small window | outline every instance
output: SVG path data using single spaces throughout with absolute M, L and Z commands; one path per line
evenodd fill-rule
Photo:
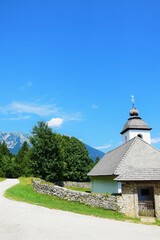
M 154 191 L 153 187 L 144 187 L 142 188 L 138 188 L 138 199 L 140 202 L 143 201 L 153 201 L 154 199 Z
M 150 189 L 148 188 L 143 188 L 145 189 L 141 189 L 141 196 L 149 196 L 150 194 Z
M 138 136 L 138 137 L 143 139 L 143 135 L 141 134 L 136 135 Z
M 125 144 L 127 141 L 127 136 L 125 136 Z

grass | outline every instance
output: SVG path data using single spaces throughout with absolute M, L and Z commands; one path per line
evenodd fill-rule
M 20 178 L 20 183 L 17 185 L 9 189 L 5 192 L 5 196 L 11 199 L 18 200 L 16 201 L 21 201 L 37 205 L 46 207 L 52 209 L 56 209 L 66 211 L 70 211 L 70 212 L 93 216 L 98 217 L 112 219 L 123 221 L 128 221 L 139 222 L 139 219 L 135 219 L 127 217 L 124 215 L 120 213 L 114 211 L 102 209 L 100 208 L 88 206 L 84 204 L 81 204 L 77 202 L 73 202 L 61 199 L 58 198 L 58 197 L 41 194 L 34 191 L 31 184 L 31 178 Z
M 0 178 L 0 182 L 4 181 L 6 178 Z
M 40 206 L 43 206 L 51 209 L 55 209 L 59 210 L 68 211 L 85 215 L 89 215 L 97 217 L 112 219 L 122 221 L 126 221 L 140 223 L 140 218 L 131 218 L 124 215 L 120 213 L 114 211 L 102 209 L 100 208 L 88 206 L 87 205 L 60 199 L 58 197 L 41 194 L 34 191 L 31 182 L 32 178 L 20 178 L 20 183 L 7 190 L 5 193 L 5 196 L 10 199 L 12 199 L 18 201 L 26 202 L 32 204 Z M 160 226 L 160 220 L 156 218 L 156 223 L 153 224 L 156 225 Z M 0 181 L 6 180 L 1 178 L 0 177 Z M 149 224 L 151 223 L 147 223 L 145 224 Z
M 159 226 L 160 226 L 160 219 L 156 219 L 156 223 L 155 224 Z

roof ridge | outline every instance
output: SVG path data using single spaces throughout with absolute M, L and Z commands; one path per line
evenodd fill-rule
M 133 140 L 132 141 L 132 142 L 128 149 L 119 163 L 117 167 L 114 172 L 115 176 L 118 170 L 121 166 L 123 162 L 123 161 L 126 157 L 130 151 L 132 146 L 133 146 L 137 138 L 140 138 L 136 136 L 137 137 L 135 137 L 129 141 Z
M 105 155 L 114 151 L 120 148 L 127 143 L 123 144 L 125 143 L 122 143 L 122 144 L 113 149 L 111 149 L 111 150 L 106 152 L 100 160 L 103 158 L 104 158 Z M 128 143 L 130 141 L 134 139 L 132 139 L 127 142 Z
M 137 136 L 136 137 L 143 142 L 151 147 L 159 152 L 160 152 L 160 150 L 155 147 L 147 142 L 143 139 Z
M 110 150 L 111 151 L 109 151 L 104 154 L 107 154 L 111 152 L 116 150 L 116 149 L 120 148 L 129 142 L 133 141 L 133 138 L 131 139 L 125 143 L 123 143 L 115 148 Z M 102 156 L 102 158 L 103 158 L 103 157 Z

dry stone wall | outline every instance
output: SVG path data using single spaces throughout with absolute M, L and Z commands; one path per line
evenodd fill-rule
M 74 201 L 82 203 L 96 207 L 118 211 L 119 209 L 118 205 L 117 204 L 117 200 L 118 196 L 109 195 L 95 194 L 77 191 L 70 190 L 65 188 L 54 185 L 42 184 L 42 182 L 33 180 L 32 183 L 34 188 L 37 192 L 49 195 L 53 195 L 66 200 L 70 201 Z
M 90 188 L 91 190 L 91 182 L 78 182 L 66 181 L 68 182 L 63 182 L 64 187 L 75 187 Z
M 154 189 L 155 213 L 156 217 L 160 219 L 160 183 L 155 182 L 151 183 L 143 182 L 140 183 L 136 182 L 131 182 L 123 183 L 122 186 L 122 195 L 107 195 L 83 192 L 70 190 L 63 187 L 60 187 L 55 185 L 51 185 L 45 184 L 41 181 L 37 181 L 33 180 L 33 186 L 34 188 L 37 192 L 49 195 L 53 195 L 63 199 L 65 199 L 69 201 L 74 201 L 101 208 L 113 210 L 120 212 L 128 216 L 133 217 L 139 217 L 138 212 L 139 211 L 138 206 L 138 199 L 137 188 L 139 187 L 152 186 Z M 65 185 L 73 186 L 77 186 L 77 183 L 70 182 L 69 185 L 67 182 Z M 84 187 L 84 186 L 88 188 L 88 185 L 83 185 L 83 183 L 78 183 L 78 186 Z

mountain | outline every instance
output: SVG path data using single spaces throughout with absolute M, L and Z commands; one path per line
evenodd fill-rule
M 102 158 L 105 153 L 88 145 L 86 143 L 85 145 L 89 153 L 90 158 L 94 161 L 95 161 L 98 156 L 99 159 Z
M 16 154 L 17 154 L 19 150 L 22 146 L 25 141 L 30 145 L 29 138 L 29 134 L 25 134 L 18 132 L 11 132 L 3 133 L 5 132 L 0 132 L 0 142 L 6 141 L 5 142 L 6 144 L 11 153 Z M 90 158 L 94 161 L 95 161 L 97 157 L 101 158 L 104 154 L 104 153 L 86 144 L 85 145 L 89 153 Z
M 17 154 L 19 150 L 25 141 L 30 145 L 29 139 L 29 135 L 20 133 L 21 132 L 11 132 L 3 133 L 5 132 L 0 132 L 0 142 L 6 141 L 5 142 L 6 144 L 11 153 L 16 154 Z

